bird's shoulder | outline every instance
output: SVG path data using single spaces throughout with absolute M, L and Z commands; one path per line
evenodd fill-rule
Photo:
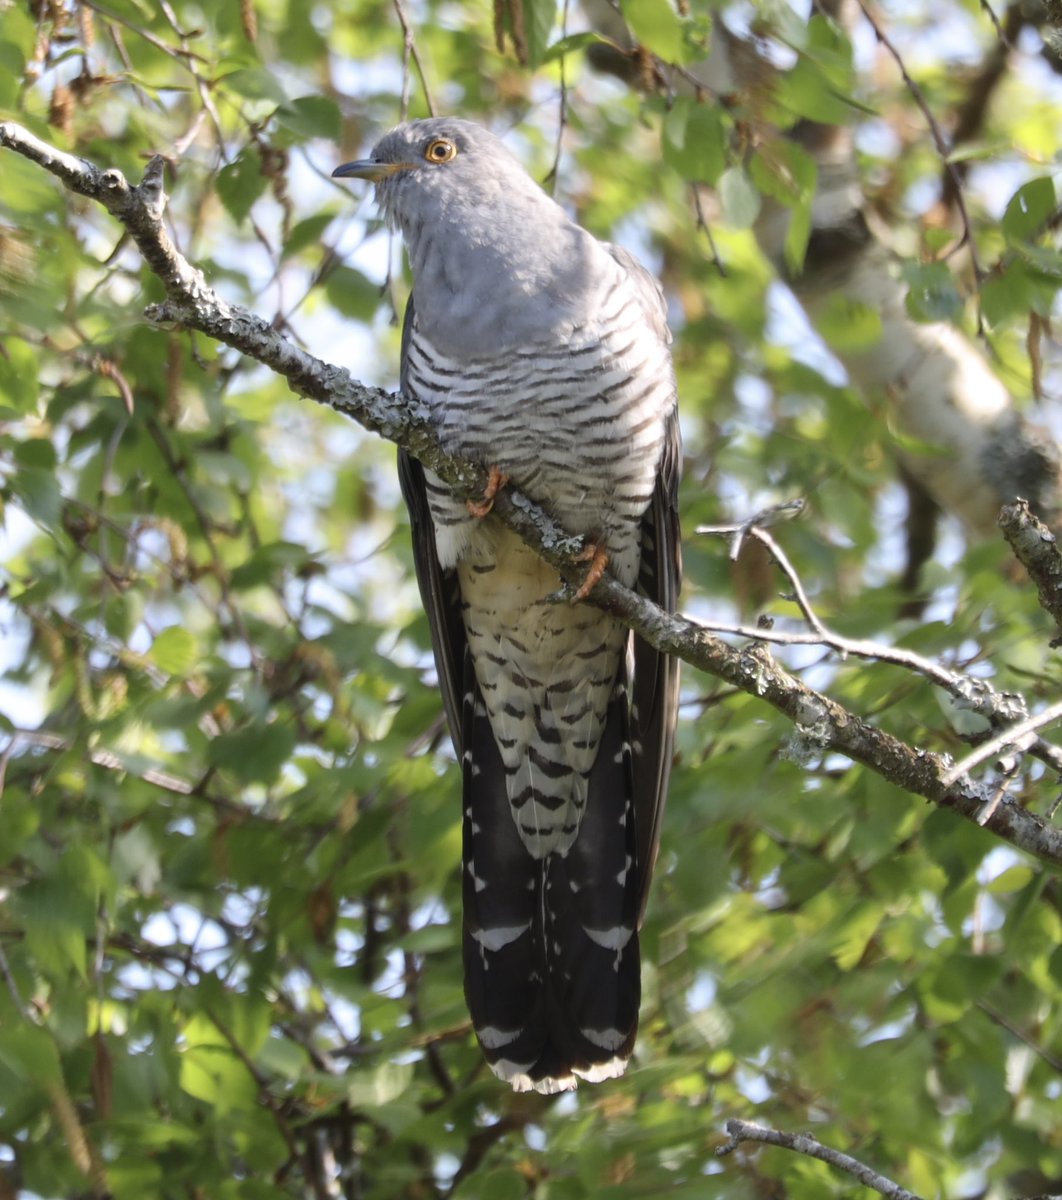
M 611 243 L 602 243 L 604 248 L 625 273 L 628 282 L 635 294 L 648 322 L 664 344 L 670 344 L 672 339 L 667 320 L 667 305 L 663 290 L 657 279 L 632 253 L 621 246 Z

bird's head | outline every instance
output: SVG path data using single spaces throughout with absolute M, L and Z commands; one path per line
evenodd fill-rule
M 500 204 L 511 206 L 529 200 L 539 206 L 547 199 L 499 139 L 478 125 L 456 118 L 430 118 L 403 123 L 386 134 L 371 151 L 368 158 L 343 164 L 333 171 L 333 177 L 365 179 L 375 184 L 377 201 L 386 219 L 408 235 L 417 227 L 460 214 L 469 214 Z
M 598 303 L 597 293 L 611 281 L 614 266 L 605 249 L 569 219 L 563 210 L 542 190 L 498 138 L 476 124 L 456 118 L 433 118 L 402 123 L 384 136 L 365 159 L 343 164 L 332 173 L 335 177 L 363 179 L 374 183 L 377 203 L 389 224 L 402 232 L 411 263 L 418 324 L 439 347 L 475 349 L 484 345 L 521 344 L 575 325 Z

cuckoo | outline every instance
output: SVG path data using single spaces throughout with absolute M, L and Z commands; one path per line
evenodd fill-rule
M 678 690 L 677 663 L 640 641 L 608 614 L 581 602 L 606 567 L 617 580 L 673 611 L 680 575 L 676 496 L 680 466 L 676 394 L 664 300 L 656 281 L 628 251 L 592 237 L 540 188 L 496 137 L 467 120 L 412 120 L 384 135 L 367 159 L 344 164 L 333 175 L 370 180 L 383 216 L 402 233 L 412 269 L 412 293 L 403 323 L 401 391 L 429 409 L 445 450 L 488 467 L 491 480 L 483 500 L 466 504 L 408 454 L 400 454 L 400 482 L 410 514 L 417 576 L 428 617 L 446 717 L 463 774 L 463 954 L 466 997 L 479 1043 L 493 1071 L 517 1090 L 560 1091 L 622 1074 L 634 1046 L 640 997 L 638 934 L 656 852 L 671 763 Z M 510 482 L 585 541 L 590 568 L 575 602 L 558 601 L 557 574 L 489 512 L 496 489 Z

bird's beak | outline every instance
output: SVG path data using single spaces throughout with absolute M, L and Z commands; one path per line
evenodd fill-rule
M 362 179 L 377 183 L 398 172 L 410 169 L 412 164 L 400 162 L 387 162 L 371 160 L 357 160 L 340 165 L 332 173 L 332 177 L 345 178 L 350 177 Z

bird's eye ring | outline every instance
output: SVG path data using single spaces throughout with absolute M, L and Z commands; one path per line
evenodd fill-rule
M 424 159 L 431 163 L 439 164 L 451 161 L 457 155 L 457 149 L 454 143 L 447 139 L 439 138 L 431 141 L 424 150 Z

